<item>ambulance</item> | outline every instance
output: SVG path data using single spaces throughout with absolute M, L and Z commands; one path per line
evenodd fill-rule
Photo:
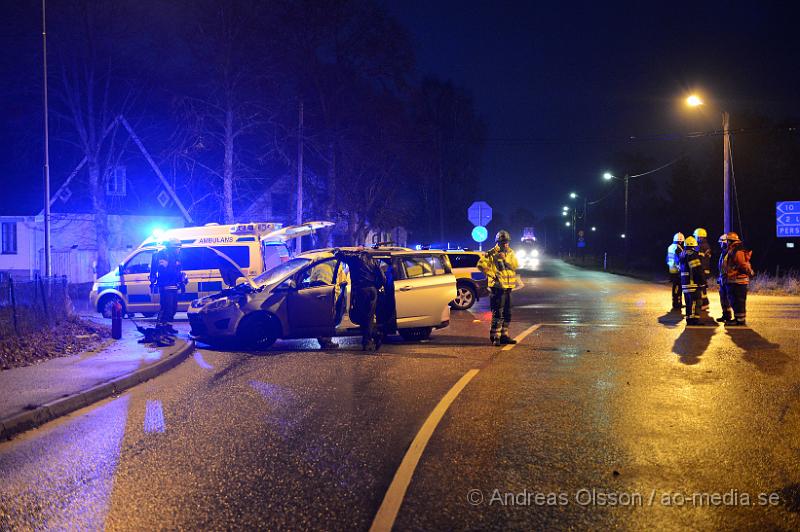
M 115 269 L 98 279 L 93 285 L 90 294 L 90 305 L 105 317 L 110 317 L 113 305 L 118 302 L 122 305 L 123 313 L 130 315 L 140 313 L 147 317 L 155 315 L 159 309 L 159 295 L 150 291 L 150 267 L 153 256 L 170 239 L 181 240 L 181 264 L 188 281 L 184 292 L 179 293 L 178 311 L 186 311 L 193 300 L 217 293 L 225 288 L 219 268 L 219 258 L 211 249 L 219 250 L 236 263 L 242 272 L 252 278 L 290 259 L 291 251 L 287 244 L 289 240 L 310 234 L 317 230 L 333 226 L 333 222 L 315 221 L 283 228 L 281 223 L 265 222 L 238 223 L 229 225 L 207 224 L 203 226 L 170 229 L 151 235 Z

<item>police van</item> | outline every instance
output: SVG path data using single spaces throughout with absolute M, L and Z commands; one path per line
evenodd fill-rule
M 193 300 L 217 293 L 223 289 L 223 279 L 219 270 L 219 258 L 210 248 L 217 249 L 236 262 L 243 273 L 253 277 L 290 259 L 291 253 L 286 241 L 310 234 L 316 230 L 332 226 L 333 222 L 310 222 L 295 226 L 283 227 L 281 223 L 263 222 L 253 222 L 226 225 L 208 224 L 204 226 L 170 229 L 150 236 L 115 269 L 100 278 L 93 284 L 90 296 L 90 304 L 105 317 L 110 317 L 113 305 L 118 301 L 122 306 L 123 312 L 131 315 L 138 312 L 150 317 L 159 311 L 159 294 L 150 292 L 150 268 L 153 256 L 170 238 L 181 241 L 181 264 L 188 281 L 184 293 L 179 293 L 178 310 L 185 311 Z

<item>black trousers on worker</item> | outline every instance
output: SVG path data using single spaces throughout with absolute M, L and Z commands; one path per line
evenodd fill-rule
M 693 289 L 684 289 L 683 291 L 686 308 L 686 316 L 687 322 L 695 322 L 700 320 L 703 295 L 702 287 L 698 287 Z
M 168 324 L 173 320 L 177 310 L 178 291 L 177 287 L 159 287 L 160 303 L 160 309 L 158 315 L 158 324 Z
M 369 341 L 375 339 L 376 335 L 375 322 L 375 318 L 378 296 L 378 290 L 374 287 L 369 286 L 363 287 L 353 288 L 353 309 L 355 314 L 356 322 L 361 326 L 362 340 L 362 345 L 367 345 Z
M 670 277 L 672 288 L 672 309 L 680 309 L 682 305 L 681 302 L 682 287 L 681 282 L 680 272 L 676 272 L 674 273 L 670 273 Z
M 727 285 L 728 287 L 728 297 L 730 305 L 733 309 L 734 317 L 737 322 L 746 322 L 746 302 L 748 290 L 748 284 L 743 284 L 731 283 Z
M 708 285 L 708 280 L 712 277 L 707 273 L 705 274 L 706 284 L 701 288 L 702 296 L 702 302 L 701 306 L 703 310 L 708 310 L 710 306 L 710 302 L 707 291 Z
M 719 290 L 720 302 L 722 309 L 722 318 L 728 320 L 732 319 L 730 297 L 730 290 L 729 285 L 725 282 L 718 282 Z
M 494 339 L 508 336 L 509 324 L 511 320 L 511 289 L 505 289 L 498 287 L 492 287 L 490 298 L 490 305 L 492 313 L 492 318 L 490 332 L 490 339 Z

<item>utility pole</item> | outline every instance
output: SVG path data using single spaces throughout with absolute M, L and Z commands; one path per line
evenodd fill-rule
M 628 242 L 629 236 L 628 231 L 629 209 L 629 175 L 626 173 L 624 177 L 624 234 L 623 242 L 624 252 L 624 260 L 627 265 L 628 251 Z
M 49 131 L 48 108 L 48 92 L 46 26 L 46 0 L 42 0 L 42 31 L 43 53 L 43 95 L 44 117 L 44 239 L 45 273 L 47 277 L 52 277 L 51 238 L 50 187 L 49 162 Z
M 624 177 L 624 233 L 626 240 L 628 236 L 629 202 L 629 176 L 626 174 Z
M 587 215 L 588 209 L 588 200 L 586 196 L 584 194 L 584 201 L 583 222 L 583 228 L 585 232 L 588 226 L 588 213 Z
M 730 141 L 730 117 L 728 112 L 723 112 L 722 117 L 722 122 L 724 137 L 724 185 L 723 197 L 724 205 L 723 209 L 724 219 L 724 232 L 727 233 L 731 231 L 730 185 L 731 150 Z
M 303 143 L 304 111 L 303 102 L 300 100 L 299 107 L 298 144 L 297 171 L 297 190 L 296 213 L 296 224 L 299 225 L 303 223 L 303 154 L 304 150 Z M 298 253 L 302 251 L 302 239 L 298 237 L 296 244 L 296 249 Z

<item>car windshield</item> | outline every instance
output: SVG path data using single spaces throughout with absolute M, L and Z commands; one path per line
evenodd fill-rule
M 253 282 L 260 286 L 274 283 L 294 273 L 311 262 L 309 259 L 301 258 L 295 258 L 284 263 L 276 267 L 266 271 L 254 278 Z

